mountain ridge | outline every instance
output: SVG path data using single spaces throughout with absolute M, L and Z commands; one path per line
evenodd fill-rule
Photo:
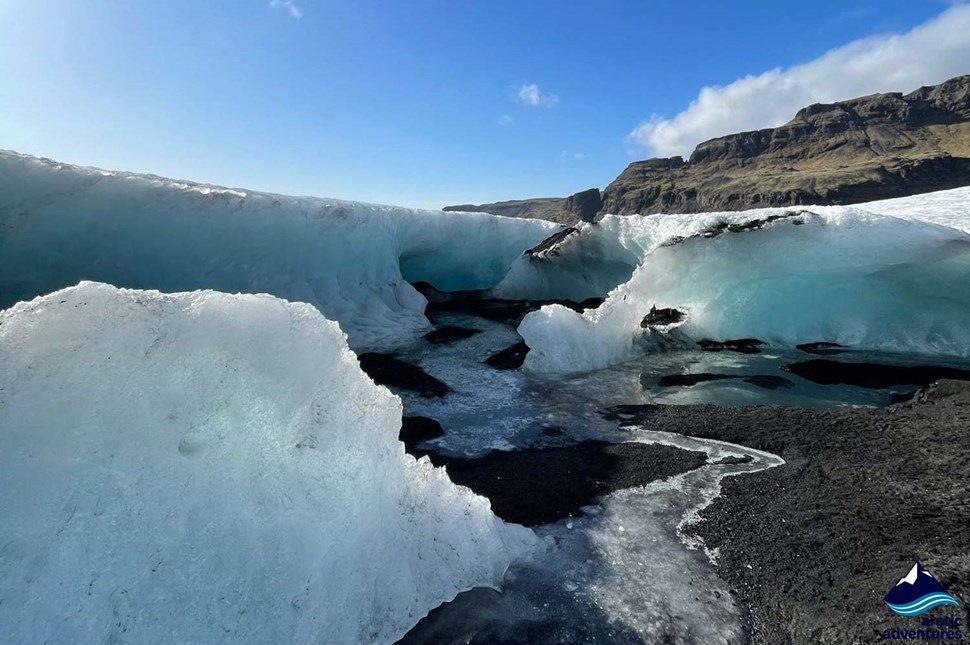
M 880 93 L 828 104 L 818 103 L 801 108 L 785 125 L 722 136 L 700 143 L 686 161 L 682 157 L 654 158 L 632 162 L 601 192 L 598 210 L 590 214 L 588 197 L 584 209 L 567 208 L 580 195 L 588 195 L 594 188 L 564 199 L 515 200 L 513 209 L 505 202 L 444 208 L 448 210 L 475 210 L 517 217 L 534 217 L 569 224 L 592 220 L 608 213 L 623 215 L 677 212 L 684 213 L 780 206 L 847 204 L 904 196 L 970 185 L 970 75 L 964 75 L 905 94 L 898 92 Z

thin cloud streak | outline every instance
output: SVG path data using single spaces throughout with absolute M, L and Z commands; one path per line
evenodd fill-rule
M 270 0 L 269 7 L 273 9 L 281 9 L 289 13 L 289 15 L 295 19 L 301 19 L 304 14 L 302 9 L 292 0 Z

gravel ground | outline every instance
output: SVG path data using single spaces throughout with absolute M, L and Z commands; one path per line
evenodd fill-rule
M 921 619 L 894 616 L 881 599 L 918 559 L 964 606 L 936 608 L 925 616 L 956 614 L 968 633 L 966 604 L 970 599 L 970 383 L 942 381 L 921 391 L 912 401 L 887 408 L 817 410 L 779 407 L 721 408 L 707 405 L 645 410 L 644 425 L 695 436 L 723 440 L 778 454 L 788 462 L 781 467 L 725 480 L 721 496 L 701 514 L 704 520 L 692 530 L 720 552 L 716 569 L 751 611 L 752 642 L 756 645 L 799 643 L 869 643 L 881 641 L 884 630 L 900 627 L 916 629 Z
M 503 452 L 494 451 L 480 458 L 461 459 L 432 454 L 428 455 L 436 465 L 445 465 L 451 480 L 488 498 L 496 515 L 507 521 L 533 527 L 580 514 L 582 507 L 593 504 L 606 494 L 620 489 L 643 485 L 695 469 L 706 462 L 706 454 L 668 446 L 638 443 L 613 444 L 597 441 L 585 441 L 571 446 Z
M 970 599 L 970 382 L 942 381 L 919 392 L 911 401 L 886 408 L 811 409 L 775 406 L 725 407 L 710 405 L 664 406 L 620 406 L 604 411 L 605 417 L 627 425 L 731 442 L 782 456 L 786 465 L 723 480 L 721 495 L 701 513 L 704 520 L 690 529 L 720 553 L 715 568 L 741 603 L 752 645 L 879 643 L 885 630 L 920 628 L 922 619 L 896 617 L 881 600 L 918 559 L 963 604 Z M 500 517 L 533 525 L 564 517 L 603 494 L 687 470 L 703 462 L 701 455 L 658 446 L 589 442 L 568 448 L 495 453 L 476 460 L 441 459 L 455 480 L 490 498 Z M 962 607 L 940 607 L 925 616 L 957 615 L 967 634 L 967 611 Z M 504 642 L 530 642 L 530 636 Z

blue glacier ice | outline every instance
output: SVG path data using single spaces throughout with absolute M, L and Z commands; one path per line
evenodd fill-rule
M 446 213 L 307 197 L 292 197 L 224 188 L 151 176 L 84 168 L 0 150 L 0 308 L 87 280 L 173 292 L 208 288 L 226 292 L 268 293 L 288 300 L 310 303 L 343 327 L 354 347 L 378 347 L 431 329 L 423 314 L 426 301 L 408 282 L 427 281 L 444 290 L 489 288 L 499 283 L 516 257 L 560 228 L 553 223 L 498 217 L 481 213 Z
M 824 340 L 863 349 L 964 358 L 970 356 L 970 221 L 970 189 L 959 189 L 919 197 L 888 201 L 849 207 L 812 207 L 800 210 L 766 209 L 736 213 L 626 217 L 622 234 L 643 250 L 642 261 L 629 280 L 612 291 L 601 307 L 580 313 L 553 304 L 527 315 L 518 330 L 532 350 L 525 361 L 527 369 L 562 373 L 597 369 L 671 346 L 691 346 L 700 339 L 722 340 L 753 337 L 781 347 Z M 687 314 L 686 322 L 672 329 L 643 328 L 640 323 L 653 306 L 677 308 Z M 744 226 L 756 219 L 765 222 L 760 226 Z

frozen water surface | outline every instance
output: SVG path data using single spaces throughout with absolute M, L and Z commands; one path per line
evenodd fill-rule
M 498 641 L 546 643 L 579 642 L 620 643 L 742 643 L 744 635 L 738 608 L 724 582 L 713 573 L 710 553 L 702 542 L 684 536 L 683 529 L 718 494 L 721 478 L 782 464 L 778 457 L 738 446 L 651 431 L 637 426 L 618 427 L 605 423 L 595 411 L 602 390 L 586 391 L 587 398 L 574 397 L 584 384 L 576 381 L 562 390 L 533 383 L 522 390 L 523 404 L 495 409 L 495 417 L 542 406 L 543 396 L 549 405 L 545 412 L 555 421 L 571 422 L 573 435 L 662 444 L 706 452 L 710 463 L 727 456 L 749 456 L 747 464 L 709 464 L 666 481 L 612 493 L 596 506 L 586 508 L 584 515 L 537 528 L 537 533 L 546 540 L 546 550 L 534 558 L 515 564 L 506 575 L 501 595 L 474 591 L 441 608 L 405 642 L 469 642 L 462 634 L 474 634 L 473 643 Z M 643 402 L 649 398 L 636 391 L 638 379 L 634 368 L 628 372 L 614 371 L 605 376 L 611 381 L 626 373 L 629 390 L 615 390 L 606 404 Z M 441 447 L 470 450 L 489 447 L 475 443 L 476 431 L 460 426 L 438 441 Z M 530 445 L 542 442 L 542 434 L 520 432 L 508 438 L 509 448 L 522 440 Z M 449 405 L 443 401 L 436 410 L 447 419 Z M 515 426 L 508 418 L 499 427 Z

